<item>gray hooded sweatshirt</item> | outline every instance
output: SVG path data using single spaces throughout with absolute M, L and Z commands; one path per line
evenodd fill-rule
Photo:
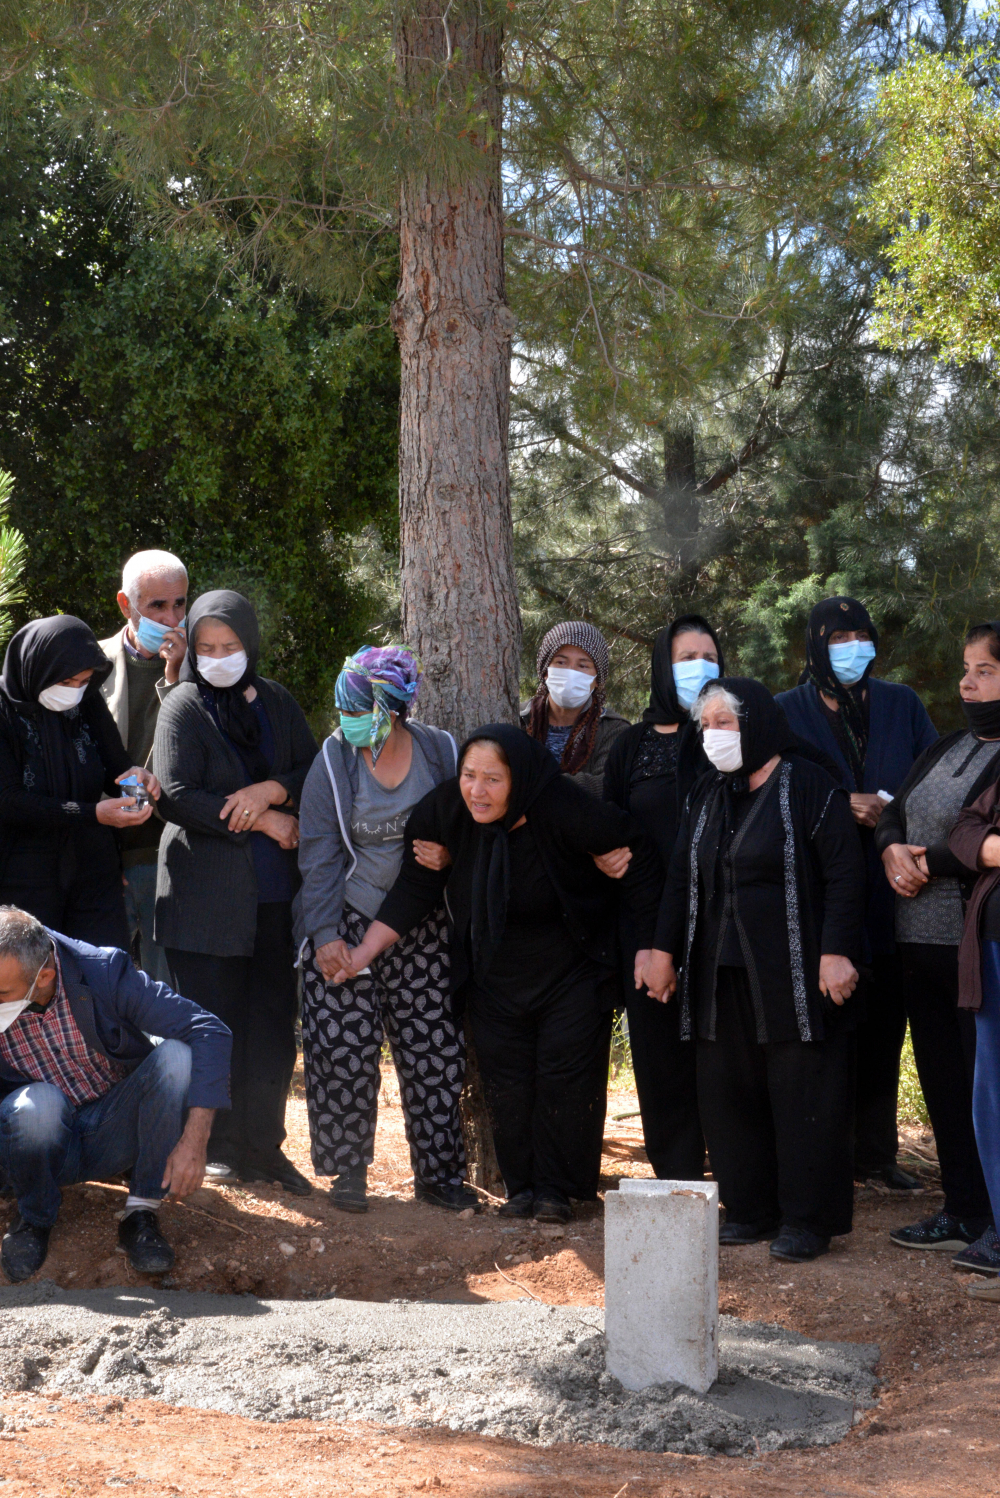
M 354 807 L 362 773 L 368 774 L 361 751 L 345 741 L 340 728 L 326 739 L 307 776 L 300 799 L 298 860 L 302 883 L 293 905 L 295 943 L 300 951 L 306 937 L 311 939 L 314 949 L 341 936 L 346 886 L 358 863 L 351 832 Z M 420 751 L 435 786 L 457 774 L 457 748 L 454 738 L 447 731 L 409 720 L 406 725 Z M 426 777 L 413 777 L 413 768 L 399 789 L 402 793 L 412 779 L 415 791 L 414 802 L 402 809 L 406 817 L 428 788 Z M 398 858 L 402 859 L 403 843 L 400 835 Z

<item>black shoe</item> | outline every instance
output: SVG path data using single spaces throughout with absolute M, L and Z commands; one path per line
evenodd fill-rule
M 474 1192 L 462 1183 L 428 1183 L 414 1182 L 414 1195 L 416 1200 L 451 1211 L 458 1212 L 471 1208 L 477 1213 L 481 1211 L 481 1202 Z
M 923 1188 L 920 1180 L 897 1165 L 869 1171 L 855 1177 L 859 1183 L 871 1181 L 876 1182 L 893 1191 L 902 1192 L 918 1191 Z
M 360 1166 L 340 1173 L 335 1179 L 330 1191 L 331 1205 L 343 1211 L 359 1214 L 367 1212 L 368 1206 L 366 1192 L 367 1166 Z
M 783 1227 L 780 1233 L 771 1244 L 769 1252 L 772 1257 L 785 1261 L 798 1263 L 812 1260 L 828 1252 L 830 1239 L 803 1228 Z
M 18 1212 L 14 1217 L 0 1245 L 0 1264 L 11 1283 L 20 1283 L 35 1274 L 43 1265 L 47 1256 L 51 1228 L 38 1227 L 24 1221 Z
M 954 1253 L 977 1240 L 985 1231 L 990 1224 L 989 1219 L 972 1219 L 962 1220 L 943 1209 L 935 1215 L 921 1220 L 914 1224 L 890 1231 L 890 1240 L 899 1247 L 923 1251 L 946 1251 Z
M 279 1184 L 290 1193 L 297 1196 L 309 1196 L 313 1189 L 310 1183 L 294 1166 L 279 1149 L 265 1156 L 248 1156 L 239 1170 L 239 1179 L 243 1182 L 265 1181 Z
M 530 1188 L 522 1191 L 507 1200 L 498 1210 L 498 1217 L 525 1219 L 532 1217 L 534 1209 L 534 1197 L 533 1192 Z
M 140 1273 L 149 1274 L 165 1273 L 174 1266 L 175 1258 L 174 1251 L 160 1231 L 156 1212 L 146 1209 L 139 1209 L 128 1213 L 119 1223 L 118 1236 L 119 1243 L 124 1249 L 132 1267 Z
M 952 1258 L 952 1267 L 958 1270 L 970 1270 L 976 1273 L 988 1276 L 1000 1276 L 1000 1240 L 992 1223 L 981 1237 Z
M 746 1224 L 727 1221 L 719 1226 L 719 1246 L 746 1246 L 772 1240 L 778 1236 L 779 1228 L 777 1224 Z
M 535 1221 L 545 1223 L 565 1224 L 572 1219 L 572 1207 L 566 1195 L 552 1188 L 543 1188 L 535 1193 L 533 1217 Z

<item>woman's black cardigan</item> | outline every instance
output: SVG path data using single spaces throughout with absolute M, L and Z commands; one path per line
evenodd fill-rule
M 889 846 L 909 843 L 906 828 L 906 805 L 910 794 L 948 750 L 968 733 L 968 729 L 960 729 L 941 737 L 917 758 L 893 800 L 884 807 L 874 832 L 875 848 L 880 858 Z M 968 899 L 978 876 L 977 871 L 971 871 L 954 856 L 946 838 L 927 848 L 926 858 L 931 878 L 958 878 L 964 899 Z M 963 809 L 969 807 L 1000 775 L 1000 742 L 997 750 L 970 788 L 963 802 Z
M 820 766 L 795 754 L 783 756 L 776 770 L 784 868 L 781 913 L 784 932 L 776 930 L 773 887 L 743 887 L 738 896 L 738 911 L 748 945 L 747 970 L 754 999 L 770 1039 L 822 1040 L 852 1015 L 852 1006 L 837 1012 L 819 990 L 819 962 L 822 954 L 844 955 L 858 965 L 862 958 L 865 879 L 862 848 L 846 794 Z M 699 843 L 706 826 L 707 808 L 723 777 L 710 770 L 695 785 L 685 809 L 665 886 L 655 936 L 655 948 L 671 953 L 680 969 L 681 1038 L 692 1038 L 697 1001 L 691 961 L 701 910 Z
M 545 870 L 556 893 L 567 929 L 584 954 L 608 969 L 617 966 L 617 905 L 614 882 L 599 872 L 590 854 L 601 854 L 627 844 L 634 852 L 628 871 L 620 883 L 631 905 L 641 948 L 651 945 L 663 879 L 656 852 L 632 819 L 611 804 L 599 800 L 566 776 L 560 776 L 546 786 L 526 814 Z M 445 898 L 452 928 L 451 988 L 457 995 L 470 975 L 469 942 L 472 878 L 481 832 L 463 802 L 455 776 L 433 789 L 414 808 L 407 823 L 403 864 L 397 880 L 385 898 L 377 919 L 401 934 L 413 929 Z M 415 838 L 444 844 L 452 859 L 452 867 L 441 871 L 428 870 L 417 863 L 412 849 Z
M 249 832 L 231 832 L 219 815 L 227 796 L 251 783 L 244 762 L 224 737 L 194 683 L 180 683 L 168 696 L 159 710 L 153 753 L 153 769 L 164 791 L 157 806 L 167 825 L 161 838 L 156 892 L 155 937 L 161 946 L 216 956 L 253 956 L 257 918 L 257 883 Z M 318 748 L 300 706 L 284 687 L 264 677 L 254 682 L 269 717 L 276 753 L 269 776 L 287 790 L 290 804 L 283 809 L 297 814 L 300 793 Z

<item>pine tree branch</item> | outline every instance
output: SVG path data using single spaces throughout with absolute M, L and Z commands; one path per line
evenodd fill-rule
M 652 649 L 654 640 L 625 627 L 606 623 L 568 598 L 563 597 L 553 590 L 537 582 L 533 582 L 532 586 L 539 595 L 556 603 L 582 620 L 593 624 L 600 629 L 632 642 Z
M 570 431 L 561 417 L 537 408 L 522 397 L 513 397 L 513 404 L 533 417 L 553 435 L 598 463 L 610 474 L 632 489 L 650 499 L 659 499 L 662 493 L 656 486 L 648 484 L 616 463 L 599 450 Z
M 770 376 L 768 392 L 763 402 L 753 429 L 740 451 L 723 464 L 707 479 L 697 486 L 695 492 L 698 497 L 706 497 L 722 487 L 753 460 L 769 450 L 774 444 L 775 439 L 765 435 L 772 396 L 781 386 L 785 379 L 791 342 L 787 336 L 777 366 Z

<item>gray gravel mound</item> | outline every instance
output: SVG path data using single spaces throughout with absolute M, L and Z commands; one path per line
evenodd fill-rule
M 262 1301 L 249 1297 L 123 1289 L 68 1292 L 46 1282 L 0 1290 L 0 1385 L 80 1396 L 154 1397 L 177 1405 L 224 1411 L 256 1419 L 361 1419 L 379 1423 L 472 1432 L 546 1446 L 561 1441 L 597 1441 L 624 1448 L 706 1455 L 737 1455 L 837 1442 L 875 1400 L 877 1349 L 872 1345 L 810 1341 L 777 1326 L 720 1318 L 719 1380 L 704 1397 L 676 1384 L 632 1393 L 605 1371 L 602 1311 L 591 1308 L 552 1307 L 525 1301 L 475 1304 Z

